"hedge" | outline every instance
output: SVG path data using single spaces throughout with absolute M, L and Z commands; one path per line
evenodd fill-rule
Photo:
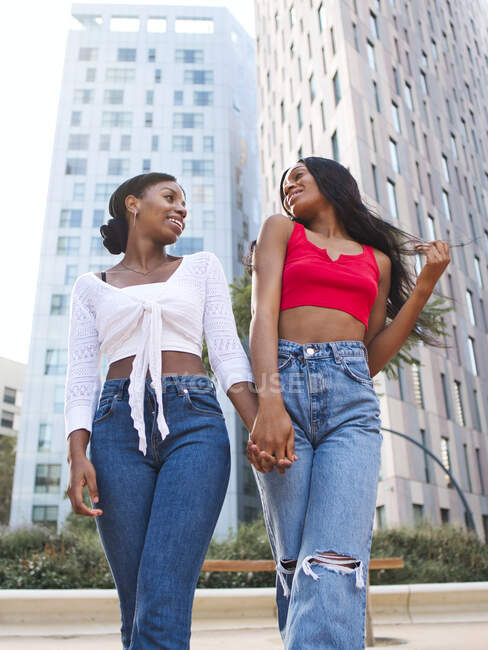
M 0 530 L 0 588 L 114 588 L 113 580 L 92 520 L 71 515 L 61 533 L 38 527 Z M 417 528 L 404 528 L 379 531 L 373 536 L 372 557 L 402 556 L 405 563 L 405 569 L 371 572 L 371 584 L 398 584 L 440 582 L 463 582 L 488 580 L 488 546 L 481 543 L 475 534 L 459 528 L 449 526 L 435 527 L 425 525 Z M 249 524 L 242 524 L 222 542 L 212 541 L 207 555 L 208 559 L 271 559 L 271 554 L 262 519 Z M 274 585 L 275 577 L 273 572 L 257 573 L 201 573 L 198 587 L 261 587 Z

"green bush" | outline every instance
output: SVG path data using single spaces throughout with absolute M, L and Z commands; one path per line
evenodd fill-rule
M 114 588 L 113 580 L 93 520 L 70 514 L 61 534 L 40 527 L 0 530 L 0 584 L 2 588 Z M 373 538 L 372 557 L 404 557 L 405 569 L 371 572 L 371 584 L 399 584 L 441 582 L 463 582 L 488 580 L 488 546 L 481 543 L 475 534 L 451 526 L 435 527 L 427 525 L 417 528 L 402 528 L 376 532 Z M 271 559 L 271 553 L 262 518 L 250 524 L 243 524 L 224 541 L 212 541 L 207 555 L 207 559 Z M 210 588 L 225 587 L 254 587 L 275 586 L 275 572 L 241 573 L 205 573 L 201 575 L 197 586 Z

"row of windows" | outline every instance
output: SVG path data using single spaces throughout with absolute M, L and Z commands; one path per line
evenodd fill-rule
M 421 504 L 412 503 L 412 514 L 415 527 L 425 523 L 425 519 L 424 506 Z M 378 530 L 383 530 L 387 528 L 386 512 L 384 504 L 376 507 L 376 522 Z M 451 520 L 449 508 L 439 508 L 439 519 L 441 524 L 445 525 L 449 524 Z M 488 544 L 488 515 L 482 515 L 483 530 L 486 544 Z M 465 523 L 468 528 L 466 511 L 465 510 Z
M 190 64 L 195 63 L 204 63 L 204 50 L 200 49 L 185 49 L 177 48 L 174 54 L 174 62 Z M 98 61 L 98 48 L 80 47 L 77 60 L 87 62 Z M 135 62 L 137 59 L 137 50 L 134 48 L 118 48 L 117 53 L 117 61 L 122 62 Z M 157 55 L 156 48 L 148 48 L 146 62 L 155 62 Z M 164 56 L 164 61 L 167 62 L 167 52 L 165 49 Z M 91 67 L 87 69 L 93 70 Z
M 210 85 L 214 83 L 214 75 L 213 70 L 185 70 L 183 80 L 184 84 L 201 85 Z M 107 69 L 106 74 L 106 82 L 123 82 L 135 80 L 135 70 L 121 69 Z M 91 88 L 83 88 L 79 89 L 75 89 L 73 95 L 73 104 L 89 105 L 95 103 L 95 90 Z M 124 100 L 124 89 L 104 89 L 103 96 L 103 103 L 108 104 L 123 104 Z M 154 74 L 154 83 L 160 83 L 162 79 L 162 74 L 160 69 L 155 69 Z M 194 101 L 195 103 L 205 96 L 202 91 L 194 93 Z M 90 74 L 90 79 L 93 80 L 93 74 Z
M 132 136 L 128 134 L 123 134 L 119 136 L 114 136 L 111 134 L 100 134 L 98 141 L 98 151 L 110 151 L 116 137 L 119 143 L 119 151 L 130 151 L 132 144 Z M 172 151 L 177 152 L 193 152 L 194 148 L 194 136 L 172 135 Z M 90 134 L 70 134 L 68 142 L 68 150 L 73 151 L 84 151 L 89 149 L 90 145 Z M 202 151 L 205 153 L 214 153 L 214 136 L 207 135 L 202 137 Z M 151 135 L 151 152 L 159 151 L 160 144 L 159 135 Z
M 102 114 L 101 126 L 106 128 L 110 127 L 119 128 L 132 128 L 133 124 L 133 113 L 128 111 L 103 111 Z M 203 128 L 204 124 L 204 117 L 203 113 L 173 113 L 173 128 Z M 81 120 L 82 116 L 80 111 L 73 111 L 71 117 L 71 126 L 81 126 Z M 145 112 L 144 117 L 144 127 L 153 127 L 153 112 Z
M 9 404 L 15 405 L 16 403 L 17 395 L 17 391 L 15 388 L 11 388 L 6 386 L 4 388 L 3 398 L 3 402 Z
M 193 106 L 213 106 L 214 100 L 214 95 L 213 91 L 193 91 Z M 118 89 L 106 89 L 104 92 L 104 103 L 112 105 L 122 105 L 124 102 L 124 90 Z M 175 90 L 173 94 L 173 105 L 177 106 L 184 105 L 184 91 L 180 90 Z M 73 111 L 71 115 L 71 126 L 80 126 L 82 116 L 80 111 Z M 148 105 L 154 105 L 154 90 L 147 90 L 145 96 L 145 103 Z M 81 103 L 86 104 L 93 103 L 92 97 L 89 101 L 74 101 L 75 105 Z M 86 97 L 84 99 L 90 99 Z
M 109 30 L 113 32 L 136 33 L 140 31 L 142 26 L 146 32 L 159 34 L 168 32 L 168 21 L 167 17 L 148 17 L 144 19 L 134 16 L 125 17 L 121 16 L 109 16 L 108 26 Z M 178 17 L 174 19 L 174 32 L 185 34 L 212 34 L 214 30 L 214 21 L 212 17 Z M 92 60 L 97 57 L 98 52 L 97 48 L 82 47 L 79 51 L 79 56 L 80 60 Z M 104 18 L 100 15 L 90 16 L 95 22 L 98 30 L 104 26 Z
M 182 167 L 182 173 L 185 175 L 208 177 L 214 176 L 214 160 L 183 160 Z M 123 176 L 129 173 L 131 161 L 129 158 L 109 158 L 107 168 L 107 176 Z M 65 172 L 68 175 L 87 175 L 87 159 L 72 158 L 68 158 L 66 163 Z M 70 219 L 74 217 L 75 221 L 77 217 L 76 211 L 72 212 L 62 211 L 62 218 Z M 150 171 L 151 163 L 150 159 L 145 159 L 142 166 L 144 171 Z M 176 141 L 178 151 L 184 151 L 185 140 Z M 63 226 L 63 222 L 60 222 L 60 226 Z

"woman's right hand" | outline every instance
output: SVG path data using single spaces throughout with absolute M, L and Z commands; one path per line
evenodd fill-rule
M 89 508 L 83 501 L 83 489 L 86 484 L 91 501 L 95 504 L 99 502 L 95 468 L 83 452 L 70 458 L 70 472 L 67 493 L 75 513 L 86 516 L 97 517 L 104 512 L 98 508 Z
M 283 474 L 297 459 L 294 450 L 294 430 L 291 418 L 282 404 L 267 403 L 266 406 L 260 405 L 257 414 L 251 433 L 247 453 L 248 459 L 258 471 L 265 473 L 273 470 L 275 465 L 279 473 Z

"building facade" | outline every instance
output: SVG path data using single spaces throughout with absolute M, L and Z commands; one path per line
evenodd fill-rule
M 243 273 L 242 258 L 260 223 L 259 192 L 245 193 L 243 187 L 259 188 L 257 137 L 255 57 L 253 40 L 225 8 L 74 4 L 72 13 L 80 28 L 69 33 L 53 155 L 36 300 L 14 484 L 11 522 L 12 526 L 33 522 L 61 524 L 71 507 L 64 495 L 68 476 L 64 435 L 63 407 L 70 290 L 78 274 L 110 267 L 120 259 L 104 250 L 98 228 L 108 218 L 107 205 L 110 194 L 124 179 L 143 172 L 162 171 L 174 174 L 185 188 L 189 210 L 185 234 L 171 249 L 175 255 L 210 249 L 221 259 L 229 281 Z M 233 465 L 228 495 L 217 530 L 223 535 L 241 519 L 250 516 L 257 502 L 245 494 L 244 458 L 242 452 L 243 427 L 226 397 L 219 392 L 231 438 Z
M 256 3 L 259 123 L 264 215 L 282 211 L 279 201 L 280 174 L 302 156 L 316 155 L 337 159 L 353 173 L 367 202 L 387 220 L 424 240 L 445 239 L 452 245 L 452 261 L 439 285 L 440 292 L 454 298 L 453 309 L 447 316 L 448 349 L 418 346 L 415 353 L 418 364 L 402 368 L 398 380 L 389 380 L 382 374 L 375 380 L 381 403 L 383 426 L 406 434 L 428 447 L 452 472 L 466 496 L 479 535 L 488 540 L 488 305 L 488 38 L 488 3 L 484 0 L 449 1 L 391 0 L 264 0 Z M 424 520 L 465 524 L 465 508 L 444 471 L 416 445 L 385 431 L 376 521 L 377 527 L 411 524 Z

